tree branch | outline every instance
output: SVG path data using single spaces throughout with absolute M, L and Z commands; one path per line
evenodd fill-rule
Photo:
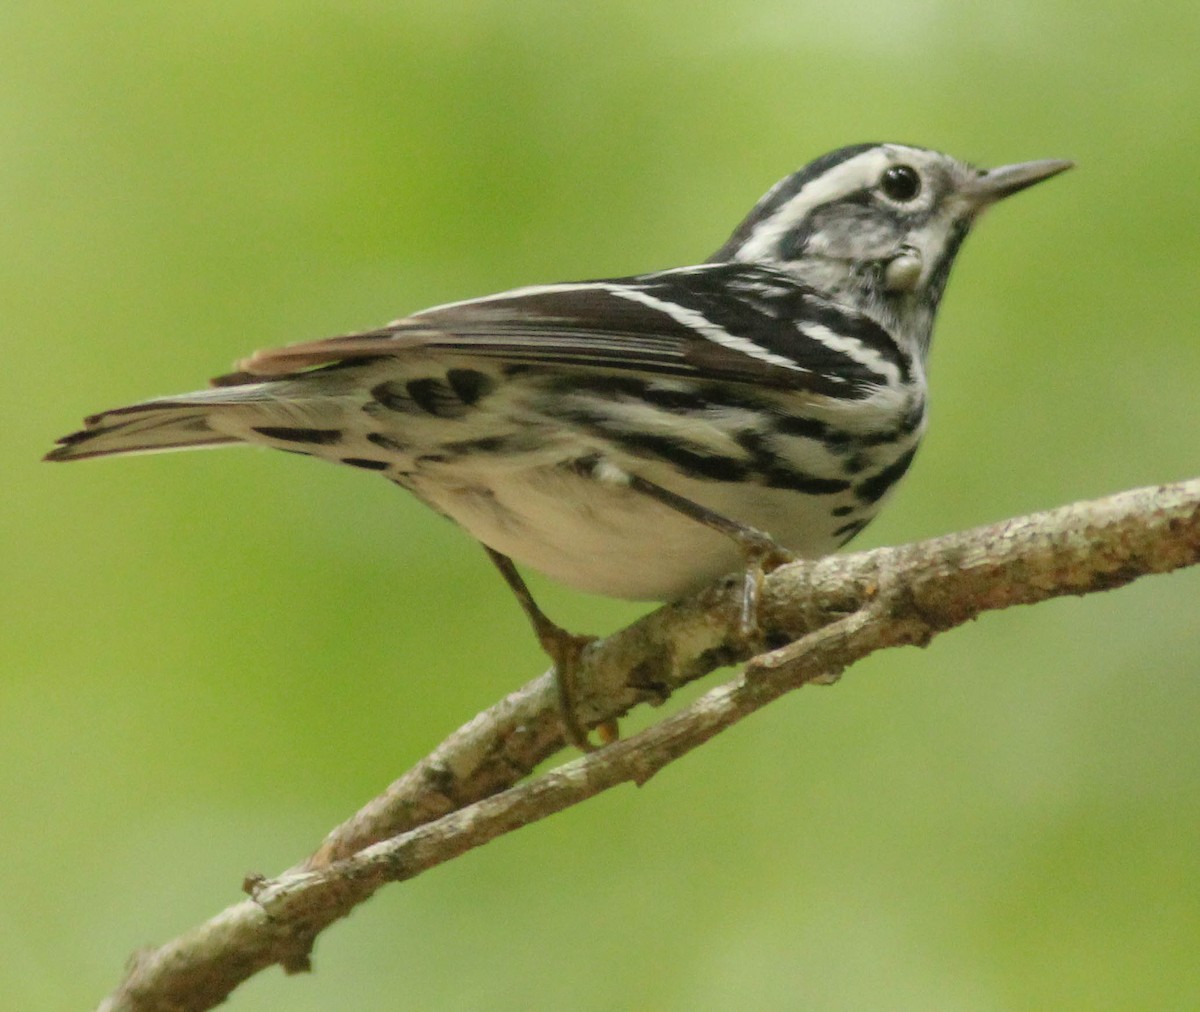
M 100 1006 L 104 1010 L 195 1010 L 212 1008 L 253 973 L 278 962 L 288 973 L 306 970 L 317 934 L 389 881 L 400 881 L 623 782 L 644 783 L 656 772 L 770 701 L 810 681 L 833 681 L 849 664 L 883 647 L 927 643 L 932 636 L 990 610 L 1119 587 L 1142 575 L 1166 572 L 1200 562 L 1200 479 L 1176 484 L 1146 488 L 914 544 L 784 566 L 765 579 L 760 604 L 761 642 L 749 643 L 739 631 L 741 578 L 730 578 L 685 601 L 665 606 L 587 650 L 579 680 L 581 717 L 591 725 L 623 715 L 641 702 L 660 703 L 679 687 L 721 666 L 753 658 L 742 673 L 651 728 L 524 782 L 534 766 L 563 747 L 551 677 L 543 675 L 474 718 L 329 836 L 310 859 L 274 879 L 255 878 L 244 884 L 251 896 L 170 943 L 134 955 L 122 985 Z

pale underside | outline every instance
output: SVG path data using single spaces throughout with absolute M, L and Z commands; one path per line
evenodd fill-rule
M 535 382 L 503 383 L 498 365 L 473 359 L 409 353 L 401 359 L 381 360 L 330 373 L 318 384 L 311 374 L 291 392 L 279 381 L 261 385 L 262 399 L 247 398 L 248 387 L 239 387 L 240 403 L 207 415 L 209 427 L 246 442 L 270 445 L 341 462 L 387 462 L 378 472 L 409 490 L 485 544 L 565 584 L 586 591 L 622 598 L 664 600 L 677 597 L 743 565 L 740 550 L 730 539 L 621 483 L 620 474 L 634 474 L 729 518 L 767 532 L 799 556 L 820 556 L 839 547 L 876 514 L 885 496 L 866 502 L 853 486 L 813 496 L 749 482 L 699 479 L 652 455 L 626 451 L 606 433 L 632 431 L 680 441 L 714 460 L 746 461 L 748 451 L 729 434 L 765 423 L 761 415 L 730 406 L 676 415 L 653 409 L 636 398 L 609 397 L 603 404 L 603 431 L 563 422 L 574 406 L 597 416 L 596 398 L 542 387 Z M 803 395 L 805 414 L 844 432 L 867 434 L 892 427 L 912 406 L 910 399 L 883 387 L 873 397 L 851 403 L 818 395 Z M 495 390 L 456 418 L 432 417 L 414 405 L 410 411 L 401 396 L 405 382 L 457 369 L 488 376 Z M 844 452 L 835 452 L 819 438 L 762 432 L 802 472 L 826 481 L 845 477 L 851 467 Z M 876 472 L 916 446 L 922 426 L 899 441 L 858 450 L 851 469 L 864 476 Z M 338 431 L 337 444 L 301 446 L 257 431 L 274 427 Z M 384 385 L 398 397 L 364 401 L 364 391 Z M 668 379 L 655 381 L 658 392 L 682 383 Z M 797 393 L 776 394 L 795 410 Z

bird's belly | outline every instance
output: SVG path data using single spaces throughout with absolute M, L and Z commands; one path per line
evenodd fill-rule
M 731 539 L 641 493 L 620 485 L 598 481 L 562 467 L 480 473 L 471 481 L 422 478 L 410 483 L 414 492 L 490 547 L 573 588 L 607 596 L 643 600 L 673 600 L 743 566 L 745 556 Z M 790 491 L 728 483 L 698 482 L 672 474 L 644 475 L 720 514 L 765 531 L 800 556 L 817 556 L 834 550 L 844 540 L 847 523 L 869 519 L 851 496 L 803 496 Z M 847 519 L 846 509 L 855 508 L 855 516 Z

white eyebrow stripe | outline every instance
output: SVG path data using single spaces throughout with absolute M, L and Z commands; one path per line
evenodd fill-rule
M 892 161 L 897 149 L 890 146 L 882 146 L 863 152 L 841 163 L 805 184 L 800 190 L 768 218 L 756 225 L 752 234 L 736 251 L 735 260 L 750 261 L 769 259 L 777 248 L 782 237 L 815 208 L 873 184 Z

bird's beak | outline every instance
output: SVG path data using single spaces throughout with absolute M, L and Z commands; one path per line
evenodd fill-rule
M 984 172 L 971 182 L 966 189 L 967 195 L 978 211 L 993 203 L 1073 167 L 1074 163 L 1068 160 L 1046 159 L 1003 166 Z

